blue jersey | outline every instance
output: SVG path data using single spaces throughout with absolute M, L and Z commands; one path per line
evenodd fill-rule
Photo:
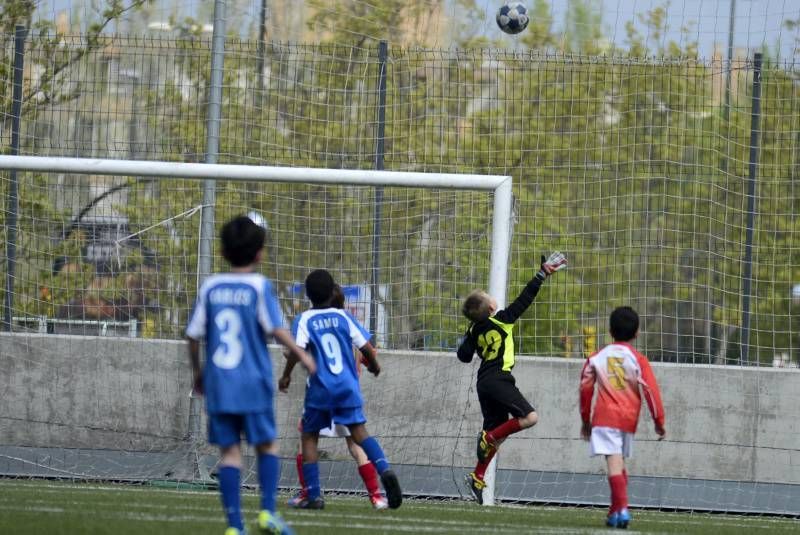
M 284 328 L 284 320 L 270 282 L 263 275 L 252 273 L 229 273 L 214 275 L 208 278 L 201 287 L 186 333 L 189 338 L 206 341 L 206 355 L 203 382 L 208 414 L 244 414 L 272 410 L 274 389 L 272 367 L 267 345 L 267 339 L 275 329 Z
M 328 409 L 361 407 L 363 403 L 360 391 L 358 372 L 353 350 L 353 346 L 362 347 L 367 343 L 370 337 L 365 328 L 346 311 L 335 308 L 306 310 L 295 319 L 292 329 L 298 346 L 305 349 L 314 356 L 317 366 L 317 373 L 309 378 L 305 400 L 305 406 L 320 409 Z

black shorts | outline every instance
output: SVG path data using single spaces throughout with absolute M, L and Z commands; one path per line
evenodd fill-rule
M 504 423 L 511 417 L 520 418 L 526 416 L 535 410 L 532 406 L 516 387 L 514 377 L 509 373 L 504 372 L 483 378 L 478 382 L 476 387 L 483 417 L 483 430 L 490 430 Z

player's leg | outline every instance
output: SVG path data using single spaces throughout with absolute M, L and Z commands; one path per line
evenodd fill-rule
M 303 412 L 301 440 L 302 456 L 303 460 L 302 471 L 305 484 L 306 497 L 294 506 L 303 509 L 324 509 L 324 503 L 320 481 L 318 458 L 318 447 L 319 431 L 330 425 L 332 415 L 327 411 L 306 407 Z
M 388 507 L 388 503 L 382 493 L 378 481 L 378 475 L 375 467 L 369 460 L 363 449 L 355 443 L 351 436 L 345 436 L 348 449 L 351 455 L 356 462 L 359 474 L 363 481 L 367 490 L 369 499 L 376 509 L 384 509 Z
M 533 407 L 516 386 L 513 376 L 509 375 L 485 381 L 486 384 L 478 386 L 479 392 L 483 391 L 485 397 L 491 399 L 494 404 L 502 407 L 511 418 L 498 423 L 489 428 L 485 426 L 478 441 L 478 455 L 480 459 L 489 455 L 492 449 L 497 447 L 500 441 L 510 435 L 533 426 L 538 422 L 538 415 Z
M 627 513 L 627 488 L 623 474 L 624 468 L 624 462 L 621 454 L 614 454 L 610 455 L 606 455 L 608 478 L 611 495 L 611 502 L 609 514 L 609 525 L 614 525 L 614 527 L 620 527 L 620 514 L 624 509 Z
M 618 527 L 627 528 L 632 519 L 629 509 L 628 496 L 628 476 L 625 464 L 625 459 L 631 457 L 633 448 L 633 433 L 628 433 L 622 432 L 622 454 L 620 459 L 621 469 L 621 480 L 619 485 L 622 489 L 619 492 L 619 504 Z
M 402 491 L 397 476 L 393 471 L 379 443 L 374 437 L 370 436 L 364 424 L 366 420 L 360 407 L 356 409 L 348 409 L 342 413 L 337 413 L 337 421 L 346 424 L 354 441 L 363 449 L 369 459 L 375 467 L 379 475 L 385 491 L 389 507 L 393 509 L 401 507 L 402 501 Z
M 482 444 L 485 434 L 484 430 L 494 428 L 508 419 L 508 413 L 505 407 L 493 397 L 493 388 L 486 381 L 482 381 L 477 390 L 483 419 L 482 431 L 478 434 L 477 462 L 474 470 L 465 476 L 465 483 L 478 504 L 483 504 L 482 492 L 485 487 L 484 477 L 487 469 L 497 451 L 497 448 L 503 439 L 491 444 Z
M 627 509 L 627 487 L 624 474 L 623 443 L 624 433 L 617 429 L 599 426 L 594 426 L 590 439 L 591 455 L 602 455 L 606 458 L 608 480 L 611 496 L 608 516 L 606 524 L 611 527 L 626 527 L 630 519 Z M 624 514 L 621 519 L 621 514 L 624 509 Z
M 217 474 L 222 505 L 227 520 L 228 528 L 225 535 L 237 535 L 245 532 L 241 512 L 240 482 L 241 478 L 241 452 L 239 444 L 241 429 L 241 415 L 209 414 L 208 421 L 208 427 L 209 443 L 220 446 L 220 460 Z
M 303 468 L 302 441 L 298 439 L 298 452 L 295 459 L 296 461 L 296 468 L 300 490 L 292 497 L 288 500 L 287 504 L 291 507 L 296 507 L 301 501 L 307 497 L 307 494 L 305 482 L 303 474 Z M 299 420 L 298 427 L 298 432 L 302 434 L 302 419 Z
M 264 533 L 285 535 L 293 533 L 289 527 L 277 513 L 277 495 L 280 476 L 280 460 L 278 453 L 277 435 L 275 425 L 273 412 L 271 410 L 258 413 L 244 415 L 243 419 L 245 435 L 249 443 L 253 445 L 256 455 L 257 474 L 261 493 L 260 500 L 260 509 L 257 521 L 259 529 Z

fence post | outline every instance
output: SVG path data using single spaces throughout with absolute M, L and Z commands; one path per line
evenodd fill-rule
M 6 240 L 6 278 L 4 306 L 4 322 L 8 331 L 12 331 L 13 323 L 13 299 L 15 288 L 15 278 L 18 214 L 19 204 L 17 170 L 11 170 L 7 201 Z M 27 31 L 26 26 L 18 25 L 15 28 L 12 103 L 11 143 L 10 154 L 14 156 L 19 154 L 22 94 L 24 55 L 24 48 Z
M 369 328 L 376 340 L 379 326 L 377 321 L 380 279 L 380 262 L 381 244 L 380 240 L 383 196 L 383 187 L 377 186 L 374 193 L 374 204 L 372 256 L 370 308 L 370 315 Z M 379 69 L 377 115 L 375 159 L 375 170 L 384 170 L 385 142 L 385 118 L 387 83 L 387 70 L 388 48 L 387 41 L 379 41 L 378 50 L 378 61 Z
M 209 98 L 207 112 L 207 129 L 205 162 L 211 164 L 217 163 L 219 147 L 224 56 L 226 28 L 225 9 L 226 0 L 215 0 L 212 42 L 211 68 L 209 88 Z M 205 278 L 211 274 L 215 219 L 216 180 L 211 179 L 204 180 L 198 257 L 198 289 Z M 193 444 L 200 440 L 201 432 L 201 399 L 193 394 L 190 400 L 189 439 Z M 200 473 L 202 479 L 206 474 Z
M 754 234 L 757 168 L 758 161 L 761 105 L 761 84 L 762 54 L 757 52 L 754 56 L 753 89 L 751 115 L 749 166 L 749 172 L 747 194 L 747 217 L 745 250 L 743 263 L 742 306 L 742 329 L 740 359 L 740 365 L 749 365 L 750 310 L 752 274 L 752 250 Z

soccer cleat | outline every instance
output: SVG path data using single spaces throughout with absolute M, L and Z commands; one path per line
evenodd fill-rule
M 299 503 L 303 500 L 307 498 L 306 493 L 302 490 L 301 490 L 287 501 L 287 505 L 292 508 L 297 508 Z
M 627 508 L 620 510 L 618 514 L 617 527 L 623 529 L 627 529 L 631 521 L 631 515 Z
M 294 535 L 294 532 L 279 515 L 270 512 L 266 510 L 263 510 L 259 513 L 257 521 L 260 532 L 265 535 Z
M 237 528 L 233 527 L 228 527 L 224 533 L 224 535 L 245 535 L 245 531 L 241 531 Z
M 304 497 L 293 507 L 298 509 L 317 510 L 324 509 L 325 505 L 325 501 L 322 497 L 318 497 L 313 499 L 307 498 L 309 497 Z
M 479 462 L 483 462 L 496 450 L 496 446 L 491 442 L 489 440 L 486 431 L 482 430 L 478 435 L 477 448 L 477 457 Z
M 386 495 L 389 508 L 396 509 L 400 507 L 402 503 L 402 491 L 397 477 L 392 470 L 385 470 L 380 476 Z
M 606 526 L 613 528 L 614 528 L 618 527 L 619 519 L 619 513 L 617 512 L 613 512 L 615 513 L 610 513 L 607 517 L 606 522 Z
M 370 496 L 370 500 L 372 504 L 374 509 L 379 510 L 387 509 L 389 507 L 387 499 L 380 493 L 375 494 Z
M 482 492 L 486 485 L 484 481 L 478 478 L 474 472 L 471 472 L 465 476 L 465 480 L 466 484 L 474 498 L 479 505 L 483 504 Z

